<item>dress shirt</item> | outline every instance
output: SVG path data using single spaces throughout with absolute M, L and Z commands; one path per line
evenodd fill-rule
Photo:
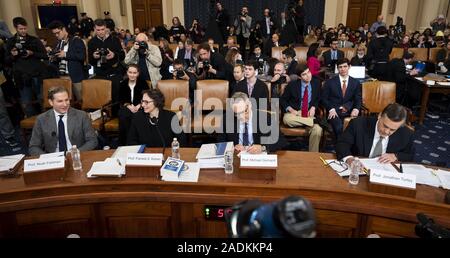
M 64 115 L 64 116 L 62 120 L 64 124 L 65 129 L 65 133 L 67 145 L 67 150 L 70 150 L 72 147 L 72 145 L 69 138 L 68 134 L 67 123 L 68 117 L 67 113 L 65 114 L 61 114 L 57 112 L 54 110 L 55 117 L 56 121 L 56 128 L 60 127 L 59 126 L 60 115 Z M 57 144 L 55 152 L 59 152 L 59 143 L 57 140 Z M 57 137 L 56 135 L 55 137 Z
M 250 114 L 248 124 L 247 122 L 249 138 L 248 143 L 249 141 L 250 146 L 254 144 L 253 134 L 252 115 L 252 114 Z M 244 140 L 243 137 L 245 130 L 245 123 L 239 120 L 238 120 L 240 125 L 239 128 L 239 144 L 243 145 Z M 247 147 L 249 146 L 244 146 Z
M 301 86 L 299 90 L 300 90 L 300 100 L 303 101 L 304 94 L 306 86 L 307 88 L 308 86 L 308 106 L 309 108 L 309 103 L 311 103 L 312 95 L 312 87 L 310 83 L 307 86 L 302 80 L 301 82 Z M 293 107 L 291 107 L 289 106 L 286 110 L 286 112 L 289 112 L 289 109 Z M 300 109 L 299 111 L 301 111 Z M 300 106 L 301 108 L 301 105 Z

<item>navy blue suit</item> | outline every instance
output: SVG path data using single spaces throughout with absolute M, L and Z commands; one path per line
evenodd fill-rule
M 347 83 L 347 88 L 345 97 L 344 98 L 341 86 L 340 77 L 336 76 L 326 82 L 322 91 L 321 98 L 322 105 L 326 108 L 327 112 L 333 109 L 335 109 L 339 117 L 329 120 L 332 126 L 337 137 L 342 133 L 343 129 L 343 119 L 350 116 L 353 109 L 361 110 L 362 104 L 362 87 L 360 83 L 355 79 L 349 76 L 349 80 Z M 346 113 L 343 113 L 340 107 L 344 107 L 347 111 Z
M 68 51 L 64 59 L 68 61 L 68 69 L 69 75 L 73 83 L 79 83 L 86 78 L 84 70 L 84 63 L 86 59 L 86 47 L 84 43 L 80 38 L 76 37 L 69 37 L 69 44 Z M 57 46 L 60 44 L 58 42 Z

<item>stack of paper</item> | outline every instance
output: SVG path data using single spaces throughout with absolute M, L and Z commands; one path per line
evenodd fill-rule
M 202 145 L 200 150 L 196 157 L 198 161 L 199 165 L 201 169 L 220 169 L 224 168 L 224 159 L 226 151 L 233 151 L 234 147 L 233 142 L 226 142 L 228 143 L 206 144 Z
M 138 145 L 134 146 L 126 146 L 120 147 L 116 150 L 112 156 L 112 158 L 117 158 L 126 160 L 129 153 L 143 153 L 145 150 L 146 145 Z
M 403 173 L 407 174 L 416 175 L 418 185 L 419 184 L 427 185 L 435 187 L 441 187 L 445 189 L 450 189 L 450 173 L 442 170 L 435 170 L 427 168 L 422 165 L 404 164 L 402 165 Z
M 122 160 L 113 158 L 109 158 L 102 162 L 95 162 L 92 166 L 91 170 L 88 172 L 87 176 L 88 178 L 105 177 L 121 177 L 125 175 L 125 160 Z
M 391 172 L 395 173 L 399 173 L 398 172 L 390 163 L 386 164 L 385 164 L 378 162 L 378 158 L 374 158 L 376 159 L 360 159 L 361 162 L 364 166 L 366 168 L 369 170 L 382 170 Z
M 0 174 L 8 174 L 12 173 L 15 167 L 22 161 L 25 156 L 25 155 L 20 154 L 18 155 L 10 156 L 0 157 Z
M 184 167 L 179 175 L 175 173 L 166 173 L 162 175 L 162 179 L 163 181 L 172 182 L 189 182 L 194 183 L 198 182 L 199 178 L 199 176 L 200 168 L 198 163 L 186 163 L 185 162 Z

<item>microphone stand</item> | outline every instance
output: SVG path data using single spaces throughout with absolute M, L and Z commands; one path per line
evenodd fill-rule
M 165 159 L 164 156 L 165 158 L 166 143 L 163 136 L 161 132 L 158 124 L 158 121 L 155 117 L 156 121 L 157 122 L 153 122 L 153 117 L 152 119 L 149 113 L 149 116 L 150 124 L 155 126 L 157 130 L 159 137 L 160 137 L 163 144 L 163 164 L 165 161 Z

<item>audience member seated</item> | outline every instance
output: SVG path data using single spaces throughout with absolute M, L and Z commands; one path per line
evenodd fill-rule
M 138 65 L 130 65 L 127 70 L 127 77 L 121 84 L 119 102 L 120 100 L 119 121 L 119 142 L 121 146 L 125 146 L 127 142 L 127 138 L 131 122 L 134 116 L 141 108 L 142 92 L 149 89 L 147 82 L 140 79 L 140 73 Z
M 215 48 L 215 43 L 214 39 L 210 38 L 209 37 L 207 43 L 210 47 L 210 51 L 213 53 L 219 53 L 219 50 L 216 46 Z M 199 52 L 199 49 L 198 50 Z
M 437 60 L 437 63 L 438 71 L 442 73 L 447 74 L 450 69 L 450 42 L 448 42 L 446 46 L 446 48 L 442 49 L 438 52 L 436 60 Z
M 296 54 L 295 50 L 292 48 L 286 48 L 282 53 L 282 60 L 284 61 L 287 68 L 286 71 L 289 76 L 293 76 L 294 77 L 290 79 L 297 79 L 296 68 L 298 64 L 299 63 L 295 60 Z
M 227 67 L 226 62 L 223 56 L 216 52 L 212 52 L 210 45 L 204 43 L 199 45 L 198 49 L 199 57 L 199 62 L 197 65 L 197 75 L 199 80 L 210 79 L 216 79 L 227 80 Z
M 270 79 L 271 85 L 271 97 L 274 98 L 278 98 L 281 96 L 282 86 L 291 82 L 291 78 L 290 77 L 286 72 L 285 66 L 283 62 L 278 62 L 274 67 L 274 73 L 273 77 L 267 77 Z
M 49 57 L 58 70 L 60 76 L 69 76 L 72 82 L 74 95 L 77 101 L 81 101 L 82 93 L 82 81 L 86 78 L 84 70 L 84 64 L 86 57 L 86 48 L 84 42 L 78 37 L 71 37 L 67 31 L 66 26 L 61 22 L 57 21 L 51 23 L 48 27 L 59 41 L 53 51 L 55 54 Z
M 234 79 L 230 85 L 230 97 L 233 92 L 234 92 L 237 85 L 238 84 L 243 81 L 244 81 L 245 77 L 244 70 L 245 70 L 244 65 L 240 64 L 236 64 L 233 70 L 233 75 Z
M 324 62 L 324 66 L 334 70 L 337 60 L 344 58 L 344 52 L 340 50 L 338 50 L 338 41 L 337 39 L 333 39 L 330 45 L 331 49 L 324 52 L 323 54 Z
M 417 104 L 420 99 L 421 92 L 422 88 L 420 83 L 415 83 L 415 81 L 412 77 L 418 75 L 419 71 L 415 69 L 407 69 L 407 66 L 412 66 L 414 56 L 414 52 L 404 52 L 403 58 L 399 58 L 391 60 L 388 65 L 388 71 L 386 79 L 388 81 L 395 82 L 397 86 L 396 89 L 396 96 L 397 102 L 407 107 L 412 108 L 413 105 Z
M 357 47 L 357 51 L 356 56 L 353 57 L 351 61 L 351 66 L 365 66 L 367 69 L 368 65 L 368 62 L 366 54 L 366 49 L 364 45 L 360 45 Z
M 353 48 L 354 44 L 352 42 L 348 41 L 348 37 L 347 33 L 343 32 L 345 33 L 341 33 L 340 37 L 339 35 L 338 48 Z
M 224 118 L 223 129 L 226 130 L 229 126 L 231 131 L 227 131 L 219 136 L 218 142 L 226 142 L 230 141 L 234 143 L 236 152 L 241 153 L 260 154 L 264 152 L 268 152 L 273 153 L 284 148 L 287 144 L 286 140 L 279 130 L 278 119 L 271 113 L 263 110 L 259 110 L 252 105 L 252 101 L 248 97 L 248 95 L 242 92 L 237 92 L 232 97 L 232 109 L 235 115 L 232 121 L 228 121 Z M 264 128 L 264 123 L 261 122 L 261 119 L 267 120 L 266 128 Z M 227 121 L 229 123 L 233 122 L 232 126 L 227 125 Z
M 233 48 L 229 50 L 226 55 L 225 58 L 226 63 L 232 66 L 233 67 L 237 64 L 243 64 L 243 58 L 241 54 L 238 49 L 235 49 Z
M 70 150 L 74 144 L 81 151 L 87 151 L 94 150 L 98 146 L 97 136 L 92 126 L 91 121 L 86 112 L 71 108 L 70 104 L 69 93 L 65 87 L 57 87 L 49 90 L 48 95 L 48 99 L 49 103 L 53 108 L 38 116 L 34 127 L 29 145 L 29 155 L 36 156 L 47 153 L 61 152 Z
M 317 43 L 318 39 L 316 35 L 314 30 L 310 30 L 309 34 L 305 37 L 304 42 L 306 45 L 306 46 L 310 47 L 312 44 Z
M 347 117 L 358 117 L 362 106 L 362 86 L 357 80 L 349 76 L 350 61 L 345 58 L 338 60 L 337 64 L 339 75 L 327 81 L 326 82 L 323 89 L 321 99 L 322 104 L 326 109 L 328 113 L 328 119 L 332 126 L 337 138 L 342 133 L 343 129 L 343 120 Z
M 319 147 L 323 132 L 322 128 L 318 124 L 314 124 L 314 119 L 318 111 L 321 86 L 319 80 L 313 78 L 309 68 L 304 64 L 299 64 L 297 67 L 297 73 L 300 79 L 289 83 L 285 90 L 280 100 L 282 109 L 284 116 L 283 120 L 286 125 L 293 128 L 296 127 L 305 127 L 309 129 L 310 136 L 309 143 L 309 152 L 319 152 Z
M 235 37 L 229 37 L 228 36 L 226 45 L 221 48 L 220 53 L 221 55 L 225 57 L 227 54 L 229 50 L 234 49 L 238 50 L 238 49 L 237 45 L 235 41 Z
M 338 140 L 336 150 L 338 159 L 343 161 L 350 165 L 352 164 L 356 157 L 378 158 L 379 163 L 391 163 L 399 161 L 404 162 L 413 162 L 414 154 L 413 132 L 409 128 L 405 127 L 407 116 L 407 112 L 405 108 L 398 104 L 389 104 L 378 117 L 360 117 L 351 121 L 348 127 Z
M 170 148 L 172 142 L 174 138 L 177 138 L 182 147 L 186 144 L 186 140 L 178 119 L 175 113 L 170 111 L 164 110 L 165 100 L 164 96 L 161 91 L 157 90 L 150 90 L 144 91 L 141 103 L 143 110 L 135 114 L 131 124 L 130 131 L 128 135 L 128 145 L 140 145 L 144 144 L 148 147 L 161 147 Z
M 176 59 L 183 60 L 184 62 L 184 67 L 186 68 L 191 67 L 195 67 L 196 63 L 195 61 L 196 51 L 193 47 L 194 47 L 194 43 L 192 40 L 188 39 L 189 40 L 186 40 L 184 48 L 179 51 Z
M 174 70 L 173 75 L 173 79 L 176 80 L 181 80 L 188 81 L 189 83 L 189 98 L 191 103 L 193 103 L 194 99 L 194 93 L 196 89 L 197 78 L 195 74 L 195 70 L 194 69 L 190 67 L 186 70 L 182 60 L 178 59 L 174 61 L 173 66 Z
M 313 43 L 315 44 L 311 44 L 308 50 L 307 57 L 307 65 L 309 69 L 309 70 L 313 76 L 319 76 L 321 69 L 321 63 L 319 58 L 321 58 L 322 51 L 321 51 L 319 43 Z
M 269 93 L 267 85 L 256 77 L 256 75 L 258 68 L 258 63 L 253 61 L 248 61 L 245 65 L 244 74 L 245 72 L 245 79 L 237 84 L 234 93 L 239 92 L 245 93 L 248 96 L 253 99 L 256 100 L 257 106 L 256 108 L 260 108 L 260 107 L 263 102 L 259 101 L 265 100 L 268 104 L 269 97 Z
M 274 33 L 271 38 L 271 40 L 267 40 L 264 47 L 264 54 L 267 56 L 272 57 L 272 48 L 276 47 L 280 47 L 282 46 L 280 43 L 280 35 L 276 33 Z
M 263 54 L 262 51 L 261 45 L 256 45 L 255 44 L 253 53 L 250 55 L 249 60 L 256 61 L 260 64 L 260 67 L 265 64 L 263 63 L 268 60 L 269 57 Z
M 144 33 L 139 33 L 136 38 L 136 41 L 133 47 L 128 53 L 125 58 L 125 64 L 129 65 L 132 64 L 136 64 L 139 66 L 140 74 L 140 79 L 146 81 L 151 81 L 153 88 L 156 88 L 157 82 L 161 79 L 160 68 L 162 61 L 162 57 L 159 48 L 151 43 L 148 38 Z

